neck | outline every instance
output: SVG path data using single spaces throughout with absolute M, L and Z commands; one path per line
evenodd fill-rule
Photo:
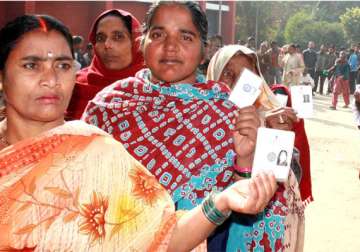
M 18 116 L 7 116 L 6 129 L 4 133 L 6 140 L 9 144 L 15 144 L 15 143 L 28 138 L 36 136 L 60 125 L 64 124 L 64 118 L 60 118 L 57 120 L 49 122 L 45 122 L 37 121 L 21 118 Z

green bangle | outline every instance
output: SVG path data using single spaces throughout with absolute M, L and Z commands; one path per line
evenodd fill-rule
M 241 172 L 235 169 L 234 168 L 234 173 L 240 176 L 240 177 L 247 178 L 251 178 L 251 172 Z
M 216 208 L 214 201 L 215 194 L 211 193 L 210 193 L 204 201 L 202 205 L 202 211 L 206 218 L 212 223 L 218 226 L 225 222 L 226 219 L 231 215 L 231 211 L 225 214 Z

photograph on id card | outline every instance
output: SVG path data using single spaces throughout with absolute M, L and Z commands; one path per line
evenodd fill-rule
M 261 92 L 260 87 L 261 86 L 263 81 L 262 78 L 255 74 L 251 71 L 245 68 L 236 82 L 234 87 L 229 97 L 230 102 L 231 101 L 240 108 L 246 107 L 254 104 L 254 103 Z
M 261 127 L 258 130 L 256 146 L 254 160 L 252 170 L 252 176 L 256 176 L 259 172 L 264 171 L 271 171 L 274 173 L 275 177 L 278 182 L 283 182 L 287 180 L 290 168 L 292 158 L 295 136 L 294 132 L 290 131 L 286 131 Z
M 297 112 L 297 116 L 300 118 L 311 118 L 313 115 L 313 107 L 312 90 L 311 86 L 299 85 L 297 86 L 292 86 L 291 88 L 291 92 L 292 108 Z

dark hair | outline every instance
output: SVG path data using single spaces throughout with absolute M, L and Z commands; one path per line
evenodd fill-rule
M 92 50 L 93 48 L 93 44 L 92 43 L 88 43 L 86 46 L 87 51 L 88 50 Z
M 286 163 L 287 161 L 287 151 L 285 150 L 281 150 L 278 155 L 277 161 L 277 165 L 281 165 L 280 162 L 281 162 L 280 158 L 282 154 L 283 153 L 284 153 L 286 158 L 285 161 Z
M 192 21 L 194 25 L 197 29 L 200 34 L 200 39 L 202 43 L 202 51 L 204 52 L 207 43 L 208 23 L 206 15 L 197 2 L 193 1 L 157 1 L 152 4 L 146 14 L 145 20 L 143 26 L 143 32 L 144 36 L 150 29 L 152 20 L 158 8 L 164 5 L 178 5 L 186 7 L 190 12 L 192 17 Z
M 76 45 L 81 44 L 84 40 L 82 36 L 76 35 L 77 36 L 73 36 L 73 45 Z
M 15 47 L 17 42 L 21 39 L 23 35 L 27 33 L 40 28 L 48 31 L 55 30 L 60 33 L 64 37 L 70 48 L 73 58 L 74 56 L 73 43 L 72 36 L 68 28 L 61 22 L 53 17 L 45 15 L 24 15 L 16 18 L 5 25 L 0 31 L 0 70 L 3 70 L 8 57 L 10 52 Z
M 116 9 L 107 13 L 103 16 L 97 20 L 94 26 L 94 30 L 95 34 L 98 27 L 97 27 L 99 22 L 106 17 L 111 16 L 117 17 L 121 19 L 123 22 L 129 33 L 132 34 L 132 20 L 130 16 L 125 16 L 121 15 Z

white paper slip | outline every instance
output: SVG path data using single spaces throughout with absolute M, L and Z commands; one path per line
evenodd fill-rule
M 356 86 L 355 90 L 359 92 L 360 92 L 360 84 L 356 84 Z
M 276 97 L 278 101 L 282 107 L 286 107 L 287 106 L 288 96 L 289 95 L 280 94 L 276 94 Z
M 287 131 L 265 128 L 260 127 L 258 130 L 256 146 L 254 160 L 252 170 L 252 176 L 256 176 L 259 172 L 264 171 L 272 171 L 274 174 L 277 181 L 282 182 L 286 181 L 288 178 L 294 145 L 295 135 L 293 131 Z
M 312 88 L 311 86 L 299 85 L 297 86 L 291 86 L 291 92 L 292 108 L 297 112 L 297 116 L 300 118 L 309 118 L 313 116 L 313 105 Z
M 248 106 L 253 105 L 255 101 L 261 92 L 260 87 L 261 86 L 263 81 L 262 78 L 245 68 L 242 72 L 236 83 L 234 88 L 231 93 L 229 97 L 230 102 L 231 101 L 240 108 L 242 108 Z

